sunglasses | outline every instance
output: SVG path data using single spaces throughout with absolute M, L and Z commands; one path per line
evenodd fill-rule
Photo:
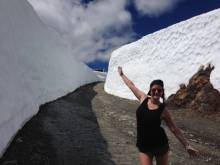
M 153 88 L 151 89 L 152 93 L 156 93 L 157 90 L 159 92 L 157 93 L 162 93 L 162 89 L 158 88 Z

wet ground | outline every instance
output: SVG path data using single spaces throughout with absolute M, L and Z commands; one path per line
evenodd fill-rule
M 120 98 L 106 93 L 103 91 L 104 83 L 94 83 L 82 87 L 71 93 L 54 101 L 41 106 L 38 114 L 25 124 L 15 137 L 5 153 L 0 160 L 0 164 L 7 165 L 139 165 L 138 155 L 138 151 L 135 145 L 136 131 L 136 126 L 135 111 L 139 104 L 138 102 Z M 188 139 L 193 146 L 200 150 L 201 154 L 200 158 L 190 158 L 180 143 L 168 129 L 165 125 L 163 125 L 168 136 L 171 150 L 169 154 L 170 164 L 173 165 L 185 164 L 190 165 L 206 165 L 210 164 L 215 165 L 219 164 L 220 160 L 220 124 L 209 119 L 205 119 L 197 115 L 190 115 L 183 109 L 177 110 L 170 110 L 173 118 L 177 125 Z

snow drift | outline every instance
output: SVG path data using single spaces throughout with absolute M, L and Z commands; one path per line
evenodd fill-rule
M 124 72 L 135 84 L 140 89 L 147 93 L 151 81 L 155 79 L 161 79 L 164 81 L 166 98 L 173 93 L 175 93 L 179 87 L 179 84 L 183 83 L 188 84 L 189 79 L 199 68 L 202 64 L 205 65 L 209 62 L 214 63 L 215 68 L 211 75 L 211 82 L 216 89 L 220 91 L 220 24 L 220 9 L 218 9 L 192 18 L 156 32 L 146 36 L 139 40 L 124 46 L 114 51 L 111 55 L 108 72 L 105 85 L 105 91 L 111 94 L 130 99 L 137 99 L 126 86 L 118 75 L 117 70 L 117 66 L 122 66 Z
M 57 33 L 46 27 L 40 20 L 29 3 L 24 0 L 0 0 L 0 20 L 1 24 L 0 29 L 0 104 L 0 132 L 1 136 L 0 141 L 0 154 L 2 154 L 8 143 L 17 130 L 32 116 L 37 113 L 40 104 L 51 101 L 72 91 L 78 87 L 84 84 L 96 81 L 98 80 L 93 71 L 89 69 L 86 65 L 73 58 L 69 49 L 60 38 Z

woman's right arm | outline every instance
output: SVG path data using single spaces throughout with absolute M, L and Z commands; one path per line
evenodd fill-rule
M 140 103 L 142 103 L 142 102 L 147 96 L 145 93 L 138 89 L 132 81 L 123 73 L 122 69 L 123 68 L 119 66 L 118 68 L 118 72 L 121 77 L 126 85 L 130 88 L 134 95 L 136 96 Z

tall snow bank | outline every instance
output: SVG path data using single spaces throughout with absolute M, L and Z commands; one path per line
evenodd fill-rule
M 181 82 L 187 84 L 190 78 L 198 69 L 202 64 L 206 65 L 208 62 L 212 62 L 215 66 L 215 68 L 211 75 L 211 82 L 214 86 L 214 87 L 220 91 L 220 16 L 220 9 L 218 9 L 192 18 L 156 32 L 146 36 L 139 40 L 130 44 L 124 46 L 114 51 L 111 56 L 109 65 L 109 69 L 104 87 L 105 91 L 111 94 L 130 99 L 136 99 L 135 97 L 122 81 L 117 72 L 117 67 L 122 65 L 124 72 L 135 84 L 140 89 L 147 93 L 151 81 L 155 79 L 163 79 L 165 86 L 165 93 L 167 98 L 171 94 L 176 92 Z
M 0 154 L 1 154 L 16 131 L 33 115 L 37 113 L 40 105 L 46 102 L 51 101 L 72 91 L 78 87 L 84 84 L 96 81 L 98 80 L 93 71 L 89 69 L 86 65 L 73 58 L 69 49 L 55 32 L 45 26 L 37 16 L 33 9 L 26 0 L 0 0 L 0 72 L 0 135 Z

